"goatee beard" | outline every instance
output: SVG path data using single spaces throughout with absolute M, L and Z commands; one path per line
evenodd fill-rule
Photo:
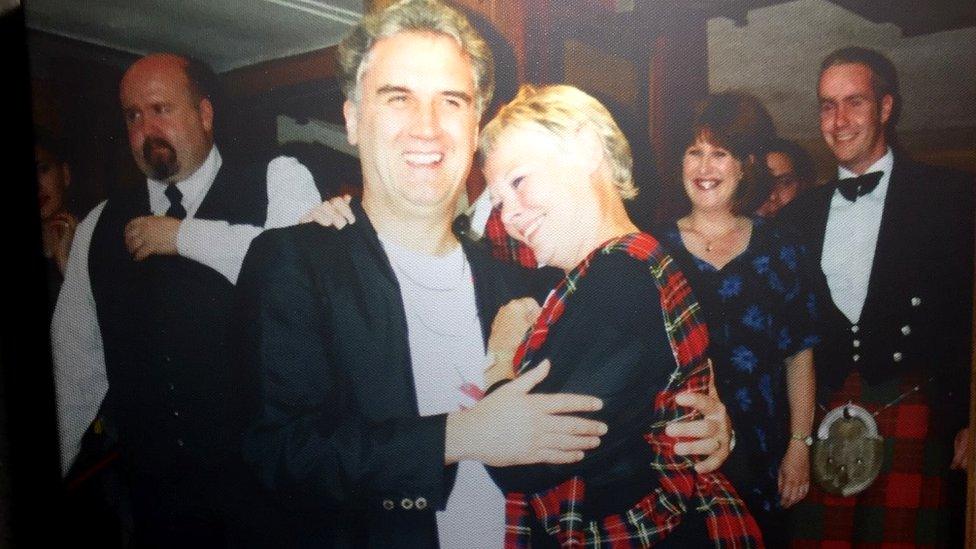
M 145 140 L 143 147 L 143 157 L 150 172 L 148 175 L 153 178 L 159 180 L 164 181 L 176 174 L 179 170 L 179 165 L 175 149 L 169 142 L 162 138 L 156 137 L 150 137 Z

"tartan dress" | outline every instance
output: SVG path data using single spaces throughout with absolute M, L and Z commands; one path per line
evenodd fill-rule
M 506 548 L 531 547 L 533 522 L 537 523 L 562 546 L 613 547 L 648 547 L 664 539 L 680 525 L 684 514 L 694 509 L 703 514 L 708 536 L 716 547 L 763 547 L 761 535 L 755 521 L 727 479 L 721 473 L 697 474 L 692 459 L 674 454 L 674 445 L 678 440 L 665 434 L 664 427 L 670 421 L 693 417 L 694 411 L 677 406 L 673 397 L 684 391 L 707 392 L 711 379 L 711 366 L 705 354 L 708 346 L 708 329 L 699 319 L 698 304 L 686 280 L 654 238 L 644 233 L 635 233 L 609 241 L 593 252 L 560 282 L 547 299 L 536 322 L 517 351 L 513 362 L 520 373 L 536 362 L 535 355 L 547 338 L 551 326 L 557 323 L 596 254 L 625 254 L 645 264 L 660 293 L 660 306 L 675 365 L 666 385 L 655 397 L 654 414 L 643 437 L 649 447 L 648 475 L 658 476 L 659 485 L 626 511 L 597 518 L 584 517 L 580 510 L 585 499 L 586 483 L 576 475 L 556 486 L 537 493 L 508 492 L 506 503 Z

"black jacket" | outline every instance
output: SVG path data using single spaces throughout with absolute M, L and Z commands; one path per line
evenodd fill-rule
M 291 518 L 279 525 L 278 545 L 333 547 L 437 547 L 435 510 L 444 508 L 457 468 L 444 466 L 446 415 L 419 417 L 410 360 L 405 314 L 396 277 L 365 212 L 354 203 L 357 222 L 341 231 L 310 224 L 265 232 L 253 242 L 238 281 L 241 329 L 237 344 L 241 364 L 254 374 L 254 419 L 244 438 L 244 458 Z M 497 263 L 467 243 L 464 250 L 474 272 L 476 299 L 485 341 L 497 309 L 512 298 L 526 294 L 526 271 Z
M 815 188 L 796 200 L 778 218 L 786 230 L 793 230 L 808 248 L 822 298 L 821 343 L 815 350 L 819 402 L 826 402 L 851 371 L 856 370 L 872 384 L 909 371 L 921 372 L 924 379 L 936 373 L 937 379 L 926 388 L 937 419 L 933 425 L 952 434 L 967 422 L 973 279 L 973 177 L 911 161 L 897 152 L 888 187 L 866 300 L 858 324 L 851 324 L 833 303 L 820 265 L 830 203 L 836 184 Z

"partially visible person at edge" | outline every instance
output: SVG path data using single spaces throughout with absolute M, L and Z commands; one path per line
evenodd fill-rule
M 514 297 L 531 295 L 529 278 L 541 275 L 497 262 L 451 234 L 456 205 L 474 156 L 481 114 L 492 93 L 492 62 L 488 48 L 463 16 L 438 1 L 407 0 L 366 17 L 339 46 L 348 138 L 359 149 L 363 176 L 363 203 L 338 201 L 342 214 L 332 217 L 326 203 L 310 217 L 321 223 L 345 227 L 340 230 L 312 225 L 269 231 L 254 241 L 240 279 L 241 365 L 257 372 L 255 417 L 245 437 L 245 457 L 262 480 L 286 520 L 273 528 L 268 514 L 258 520 L 275 546 L 500 547 L 505 535 L 505 500 L 483 467 L 580 461 L 606 431 L 603 422 L 571 414 L 589 415 L 601 405 L 597 397 L 568 394 L 528 394 L 548 373 L 542 365 L 483 397 L 489 323 L 499 308 Z M 729 427 L 724 408 L 715 396 L 694 393 L 682 397 L 706 416 L 671 426 L 673 435 L 700 439 L 675 450 L 705 454 L 701 469 L 717 468 L 728 453 Z
M 814 291 L 805 274 L 806 252 L 802 246 L 760 218 L 747 215 L 762 196 L 767 174 L 764 164 L 766 131 L 751 113 L 752 101 L 736 93 L 710 95 L 697 105 L 681 163 L 683 187 L 691 210 L 675 221 L 657 228 L 656 233 L 673 253 L 700 300 L 704 318 L 710 330 L 718 391 L 726 402 L 737 433 L 737 446 L 724 469 L 754 514 L 770 547 L 782 547 L 786 539 L 784 510 L 806 496 L 809 487 L 810 441 L 814 411 L 814 370 L 812 346 L 818 341 L 814 321 L 817 313 Z
M 781 138 L 775 138 L 768 142 L 765 161 L 772 179 L 772 184 L 766 199 L 755 212 L 758 216 L 767 218 L 775 216 L 781 209 L 802 193 L 814 186 L 816 182 L 816 172 L 813 161 L 808 152 L 795 142 Z
M 501 331 L 517 336 L 508 338 L 514 359 L 497 364 L 488 374 L 489 379 L 531 375 L 543 360 L 551 362 L 551 374 L 533 389 L 534 393 L 583 392 L 601 397 L 605 406 L 592 416 L 609 426 L 600 446 L 576 464 L 491 468 L 492 477 L 506 493 L 506 547 L 600 545 L 692 547 L 762 547 L 761 535 L 747 508 L 722 473 L 697 473 L 693 461 L 675 454 L 675 446 L 684 442 L 665 433 L 666 422 L 694 414 L 674 397 L 684 391 L 709 392 L 713 374 L 707 358 L 708 334 L 694 294 L 667 252 L 653 237 L 638 230 L 625 212 L 624 201 L 636 195 L 629 144 L 605 106 L 575 87 L 559 85 L 537 88 L 525 85 L 483 130 L 480 145 L 488 190 L 509 235 L 530 247 L 540 263 L 561 269 L 565 276 L 544 301 L 541 311 L 532 299 L 513 302 L 500 311 L 492 335 L 501 339 Z
M 822 136 L 837 161 L 837 180 L 807 192 L 779 214 L 782 225 L 796 231 L 811 254 L 824 297 L 819 327 L 823 342 L 815 348 L 819 402 L 823 411 L 851 402 L 871 412 L 885 441 L 881 473 L 864 492 L 846 497 L 827 495 L 815 485 L 809 498 L 794 511 L 792 530 L 795 547 L 876 546 L 961 547 L 966 478 L 949 470 L 965 468 L 969 451 L 968 418 L 973 270 L 973 176 L 916 162 L 895 145 L 895 123 L 901 106 L 896 69 L 885 56 L 874 50 L 850 46 L 829 54 L 821 65 L 817 90 Z
M 44 130 L 38 130 L 35 135 L 35 161 L 39 209 L 42 233 L 42 251 L 47 263 L 49 302 L 49 315 L 53 314 L 55 304 L 64 276 L 71 244 L 78 221 L 77 217 L 67 208 L 66 195 L 72 179 L 71 169 L 63 148 L 63 144 L 50 133 Z

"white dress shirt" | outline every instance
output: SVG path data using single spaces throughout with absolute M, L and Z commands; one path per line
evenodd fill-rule
M 67 472 L 80 450 L 82 436 L 96 416 L 108 388 L 103 343 L 89 276 L 89 250 L 94 230 L 107 202 L 103 201 L 94 208 L 78 226 L 72 243 L 64 278 L 52 319 L 51 334 L 59 434 L 63 475 Z M 223 163 L 217 148 L 213 147 L 200 168 L 175 186 L 183 193 L 182 203 L 188 215 L 181 223 L 177 235 L 177 254 L 212 268 L 235 284 L 245 254 L 252 240 L 265 229 L 256 226 L 193 218 Z M 277 157 L 267 167 L 268 208 L 265 228 L 293 225 L 306 212 L 322 201 L 310 172 L 293 157 Z M 164 193 L 167 184 L 147 179 L 150 207 L 154 215 L 164 215 L 171 203 Z
M 857 198 L 855 202 L 848 201 L 836 189 L 831 199 L 823 246 L 821 264 L 833 301 L 841 312 L 854 324 L 859 321 L 867 295 L 883 210 L 893 164 L 893 156 L 890 147 L 883 157 L 870 166 L 864 173 L 880 171 L 884 173 L 874 191 Z M 858 175 L 842 167 L 838 167 L 838 179 L 844 179 Z

